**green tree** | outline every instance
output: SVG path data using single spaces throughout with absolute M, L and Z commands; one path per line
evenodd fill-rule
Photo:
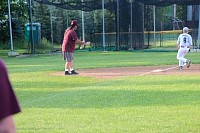
M 101 33 L 102 31 L 102 11 L 101 10 L 98 10 L 94 11 L 94 28 L 96 33 Z
M 10 3 L 11 15 L 12 19 L 11 20 L 12 24 L 13 36 L 14 40 L 16 38 L 22 38 L 23 36 L 23 28 L 24 23 L 27 19 L 28 14 L 27 5 L 23 0 L 12 0 Z M 7 1 L 1 1 L 0 8 L 0 29 L 1 33 L 0 36 L 1 42 L 5 44 L 5 42 L 9 41 L 9 32 L 6 31 L 9 31 L 8 14 L 8 5 Z
M 173 5 L 169 6 L 163 7 L 156 7 L 156 30 L 169 30 L 173 29 L 172 20 L 169 18 L 173 16 L 173 11 L 172 13 L 173 9 Z
M 178 19 L 183 20 L 187 20 L 187 6 L 183 5 L 177 5 L 177 14 L 176 15 Z
M 51 32 L 50 17 L 50 13 L 49 6 L 45 4 L 40 4 L 36 2 L 34 3 L 33 16 L 33 22 L 37 22 L 41 24 L 41 36 L 42 38 L 46 38 L 47 40 L 51 40 Z
M 8 14 L 7 16 L 8 12 L 8 7 L 6 1 L 1 1 L 0 10 L 0 29 L 1 33 L 0 34 L 0 40 L 3 44 L 4 43 L 8 40 L 9 36 L 9 33 L 6 31 L 9 31 L 8 22 Z

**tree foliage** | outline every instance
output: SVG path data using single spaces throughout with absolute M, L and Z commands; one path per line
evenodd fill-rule
M 14 38 L 21 38 L 23 35 L 23 31 L 22 26 L 26 20 L 28 16 L 28 13 L 26 5 L 23 0 L 14 0 L 10 3 L 11 15 L 12 19 L 11 20 L 12 25 L 13 33 Z M 8 12 L 8 5 L 7 1 L 1 1 L 0 10 L 0 28 L 1 32 L 0 37 L 2 43 L 4 43 L 8 41 L 9 39 L 9 29 Z

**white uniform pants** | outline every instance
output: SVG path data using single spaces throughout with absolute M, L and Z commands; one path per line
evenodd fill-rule
M 185 58 L 184 58 L 187 53 L 188 53 L 189 49 L 189 48 L 186 47 L 184 48 L 181 47 L 178 51 L 177 56 L 178 61 L 179 59 L 179 66 L 183 66 L 187 64 L 186 63 L 187 59 Z

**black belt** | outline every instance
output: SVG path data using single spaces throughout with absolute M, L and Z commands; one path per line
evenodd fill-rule
M 183 48 L 186 48 L 184 46 L 180 46 Z M 188 49 L 189 47 L 190 46 L 187 47 Z

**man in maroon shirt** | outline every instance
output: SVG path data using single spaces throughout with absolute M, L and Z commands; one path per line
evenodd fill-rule
M 75 74 L 79 74 L 73 69 L 73 53 L 75 49 L 75 45 L 76 43 L 78 44 L 85 45 L 90 43 L 88 42 L 83 42 L 79 40 L 75 31 L 77 29 L 78 25 L 77 21 L 75 20 L 74 19 L 71 23 L 71 26 L 65 31 L 64 36 L 63 42 L 62 45 L 62 49 L 63 59 L 66 61 L 65 66 L 65 75 Z
M 2 60 L 0 58 L 0 133 L 15 133 L 16 131 L 14 121 L 12 115 L 13 115 L 20 112 L 20 107 L 16 98 L 15 94 L 13 90 L 10 82 L 9 79 L 6 67 Z

